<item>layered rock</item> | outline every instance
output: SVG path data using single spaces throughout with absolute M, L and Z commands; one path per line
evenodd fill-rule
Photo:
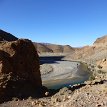
M 8 98 L 15 96 L 22 97 L 22 96 L 25 97 L 32 95 L 34 95 L 36 93 L 36 89 L 41 87 L 42 86 L 41 77 L 39 69 L 39 58 L 35 48 L 33 44 L 30 40 L 16 40 L 18 41 L 6 42 L 1 42 L 0 45 L 0 101 L 5 99 Z

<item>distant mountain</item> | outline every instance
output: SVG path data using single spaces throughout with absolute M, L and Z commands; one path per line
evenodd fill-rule
M 0 41 L 14 41 L 19 39 L 13 35 L 2 30 L 0 30 Z
M 75 49 L 68 45 L 59 45 L 48 43 L 37 43 L 35 42 L 33 43 L 35 47 L 36 47 L 38 52 L 41 53 L 69 53 L 70 51 L 70 53 L 75 51 Z M 0 41 L 14 41 L 19 39 L 13 35 L 2 30 L 0 30 Z
M 75 49 L 68 45 L 59 45 L 47 43 L 36 43 L 34 42 L 35 47 L 37 48 L 38 52 L 43 53 L 47 52 L 48 53 L 70 53 L 75 51 Z
M 41 43 L 37 43 L 35 42 L 33 43 L 35 47 L 36 47 L 38 52 L 41 53 L 46 53 L 47 52 L 51 53 L 54 52 L 45 45 Z

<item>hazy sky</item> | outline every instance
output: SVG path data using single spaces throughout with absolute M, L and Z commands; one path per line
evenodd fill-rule
M 60 44 L 69 44 L 72 46 L 80 46 L 92 44 L 93 42 L 96 38 L 101 36 L 107 34 L 107 0 L 0 0 L 0 28 L 11 33 L 20 38 L 28 38 L 32 40 L 33 41 L 40 42 L 44 42 Z

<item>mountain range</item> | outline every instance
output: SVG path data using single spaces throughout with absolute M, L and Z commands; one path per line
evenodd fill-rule
M 34 45 L 37 49 L 38 53 L 65 53 L 74 52 L 75 49 L 69 45 L 59 45 L 48 43 L 41 43 L 33 42 Z M 0 30 L 0 41 L 14 41 L 19 39 L 13 35 L 2 30 Z
M 96 41 L 92 44 L 94 45 L 88 46 L 89 45 L 80 48 L 76 48 L 72 47 L 69 45 L 59 45 L 48 43 L 41 43 L 33 42 L 34 45 L 38 52 L 39 53 L 68 53 L 66 57 L 65 58 L 65 59 L 74 60 L 80 60 L 95 62 L 102 59 L 107 58 L 107 35 L 105 35 L 101 37 L 95 40 Z M 2 30 L 0 30 L 0 41 L 14 41 L 18 39 L 18 38 L 13 35 Z

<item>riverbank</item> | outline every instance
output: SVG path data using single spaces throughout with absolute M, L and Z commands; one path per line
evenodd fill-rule
M 66 87 L 65 87 L 61 89 L 55 94 L 49 97 L 42 98 L 36 99 L 35 99 L 31 97 L 30 97 L 27 99 L 19 100 L 21 99 L 14 98 L 12 101 L 1 104 L 0 107 L 107 107 L 107 81 L 103 80 L 102 81 L 98 81 L 93 83 L 90 82 L 89 84 L 88 82 L 86 83 L 73 85 L 73 86 L 68 88 Z
M 41 58 L 42 63 L 45 62 L 45 63 L 41 65 L 41 70 L 40 68 L 41 74 L 41 76 L 43 85 L 50 89 L 56 89 L 61 88 L 65 86 L 73 85 L 78 83 L 82 83 L 87 80 L 89 79 L 90 73 L 89 69 L 88 68 L 87 64 L 85 64 L 81 62 L 73 61 L 61 60 L 60 57 L 56 56 L 58 57 L 53 57 L 53 56 L 51 57 L 47 56 L 49 57 L 45 57 Z
M 14 97 L 12 101 L 1 104 L 0 107 L 35 107 L 107 107 L 107 102 L 106 104 L 107 98 L 107 81 L 106 79 L 107 77 L 103 78 L 95 78 L 91 80 L 88 80 L 84 82 L 80 83 L 74 83 L 74 85 L 72 85 L 66 84 L 70 86 L 69 87 L 65 87 L 58 90 L 50 90 L 44 94 L 46 94 L 46 97 L 37 99 L 35 98 L 30 97 L 27 99 L 20 100 L 20 99 L 15 98 Z M 58 79 L 64 78 L 64 75 L 56 75 L 56 71 L 53 73 L 54 69 L 53 69 L 48 72 L 43 73 L 44 77 L 44 81 L 48 80 L 48 83 L 46 84 L 52 83 L 52 81 L 55 82 L 55 84 L 58 83 Z M 88 65 L 84 63 L 80 62 L 79 63 L 78 68 L 80 67 L 84 69 L 90 69 L 92 74 L 94 68 L 93 67 L 92 65 Z M 50 67 L 54 67 L 51 64 L 56 64 L 55 68 L 58 69 L 58 67 L 60 65 L 60 61 L 59 64 L 57 61 L 53 60 L 51 61 L 53 62 L 46 63 L 44 64 L 48 64 L 52 66 Z M 75 76 L 79 75 L 83 75 L 81 77 L 87 76 L 83 74 L 85 73 L 84 72 L 80 72 L 78 69 L 73 75 Z M 73 62 L 69 62 L 69 64 L 61 66 L 59 67 L 65 68 L 69 66 Z M 67 73 L 65 71 L 59 70 L 59 71 L 57 74 Z M 50 73 L 55 74 L 54 75 L 54 77 L 51 76 L 47 78 L 46 75 L 49 74 L 50 76 Z M 66 80 L 68 79 L 68 75 L 65 76 Z M 77 63 L 76 61 L 74 65 L 77 65 Z M 71 75 L 70 77 L 72 78 L 74 76 Z M 63 83 L 66 81 L 60 81 Z M 53 78 L 54 78 L 55 81 L 53 81 Z M 50 80 L 51 78 L 52 80 L 51 82 Z M 76 66 L 75 66 L 76 68 L 78 67 Z M 75 80 L 74 77 L 73 79 Z M 44 60 L 43 62 L 45 62 Z M 46 69 L 45 70 L 46 72 Z M 69 75 L 69 72 L 68 73 Z

